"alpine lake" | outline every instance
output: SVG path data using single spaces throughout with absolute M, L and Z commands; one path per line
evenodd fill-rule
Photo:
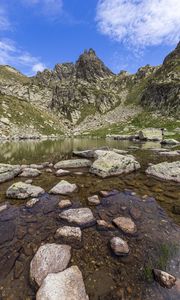
M 176 211 L 175 207 L 180 204 L 180 185 L 172 181 L 164 181 L 145 174 L 149 163 L 155 164 L 165 161 L 169 162 L 179 160 L 177 156 L 172 157 L 161 155 L 157 152 L 149 149 L 162 147 L 158 142 L 137 143 L 126 141 L 118 141 L 103 139 L 77 138 L 68 138 L 61 140 L 4 142 L 0 144 L 0 162 L 11 164 L 39 164 L 47 161 L 54 164 L 59 161 L 72 158 L 74 150 L 82 150 L 98 148 L 106 146 L 117 149 L 128 150 L 128 154 L 132 154 L 141 165 L 140 169 L 132 173 L 104 179 L 89 173 L 88 168 L 71 169 L 71 173 L 65 176 L 57 177 L 53 168 L 51 173 L 43 169 L 41 175 L 33 179 L 33 184 L 42 187 L 46 192 L 37 204 L 30 209 L 25 206 L 27 200 L 17 200 L 7 199 L 5 194 L 7 189 L 15 182 L 28 180 L 18 176 L 11 180 L 0 184 L 0 205 L 8 201 L 9 209 L 0 213 L 0 300 L 35 300 L 37 288 L 30 282 L 30 263 L 39 246 L 44 243 L 63 243 L 55 238 L 55 231 L 66 222 L 59 219 L 61 210 L 58 206 L 59 201 L 67 197 L 56 195 L 51 195 L 47 192 L 62 179 L 77 184 L 78 190 L 67 196 L 73 203 L 72 208 L 87 207 L 91 209 L 96 220 L 101 219 L 111 223 L 113 219 L 119 216 L 132 217 L 137 227 L 137 233 L 131 236 L 123 234 L 116 226 L 111 230 L 98 230 L 96 225 L 82 229 L 83 234 L 82 243 L 71 243 L 72 253 L 70 265 L 77 265 L 82 273 L 87 293 L 90 300 L 169 300 L 180 300 L 180 214 Z M 169 273 L 177 278 L 176 285 L 170 289 L 164 288 L 153 279 L 152 268 L 160 269 Z M 127 241 L 130 249 L 129 256 L 115 256 L 110 247 L 110 239 L 115 236 L 119 236 Z M 100 196 L 101 201 L 100 205 L 94 206 L 88 204 L 88 196 L 97 195 L 103 190 L 108 191 L 108 196 Z M 180 149 L 176 147 L 172 149 Z

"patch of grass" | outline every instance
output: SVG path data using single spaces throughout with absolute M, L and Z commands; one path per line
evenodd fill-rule
M 176 134 L 172 135 L 165 134 L 166 138 L 171 138 L 180 140 L 180 135 L 179 133 L 174 131 L 176 127 L 177 128 L 180 127 L 180 122 L 173 118 L 169 118 L 171 117 L 157 115 L 151 112 L 145 111 L 139 114 L 131 119 L 128 120 L 128 122 L 120 123 L 116 123 L 94 130 L 90 131 L 90 135 L 95 136 L 104 137 L 108 134 L 133 134 L 137 133 L 140 129 L 149 128 L 165 128 L 167 129 L 167 133 L 171 131 L 175 133 Z M 123 132 L 124 128 L 127 128 L 127 130 Z
M 0 78 L 4 79 L 5 80 L 13 80 L 18 81 L 24 84 L 28 83 L 29 81 L 30 83 L 30 78 L 29 78 L 26 76 L 22 74 L 16 70 L 8 66 L 0 65 Z
M 148 262 L 146 263 L 144 267 L 143 274 L 147 282 L 151 283 L 153 280 L 153 278 L 152 269 L 156 268 L 161 270 L 166 271 L 167 265 L 170 259 L 177 253 L 177 252 L 178 247 L 176 246 L 178 245 L 170 243 L 172 244 L 163 244 L 159 245 L 157 249 L 156 248 L 157 253 L 157 257 L 153 262 L 152 258 L 149 258 Z
M 17 99 L 17 98 L 10 96 L 8 96 L 0 95 L 0 117 L 4 117 L 9 119 L 11 124 L 13 124 L 20 128 L 28 128 L 30 125 L 36 132 L 36 129 L 39 133 L 47 135 L 54 134 L 59 133 L 57 134 L 62 134 L 61 125 L 59 121 L 56 117 L 52 115 L 48 112 L 43 110 L 43 111 L 26 101 Z
M 84 105 L 81 109 L 81 115 L 79 119 L 77 124 L 80 124 L 87 116 L 95 114 L 97 111 L 97 109 L 95 105 L 93 104 L 88 104 Z

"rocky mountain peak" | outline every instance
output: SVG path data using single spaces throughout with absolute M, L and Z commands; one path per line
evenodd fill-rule
M 103 78 L 108 77 L 113 75 L 113 74 L 110 69 L 107 68 L 104 64 L 97 56 L 94 50 L 92 48 L 88 50 L 85 50 L 83 54 L 82 53 L 76 63 L 76 76 L 77 78 L 85 80 L 91 82 L 91 81 L 95 81 L 99 78 Z

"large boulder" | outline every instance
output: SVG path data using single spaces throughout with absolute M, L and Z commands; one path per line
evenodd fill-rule
M 94 224 L 95 224 L 95 219 L 93 215 L 91 210 L 88 208 L 80 208 L 76 209 L 69 209 L 59 214 L 60 218 L 70 223 L 73 223 L 79 226 L 90 226 Z
M 70 159 L 72 160 L 67 160 L 61 161 L 55 164 L 54 167 L 56 169 L 71 168 L 75 168 L 90 167 L 91 165 L 91 161 L 86 159 Z
M 168 180 L 177 181 L 175 182 L 180 182 L 180 161 L 175 161 L 173 162 L 163 162 L 155 165 L 149 166 L 147 170 L 146 169 L 146 174 L 151 175 L 152 175 L 161 179 Z
M 161 129 L 151 128 L 148 128 L 144 129 L 140 131 L 139 132 L 139 139 L 142 140 L 158 141 L 161 141 L 162 139 L 162 131 Z
M 39 196 L 45 192 L 41 187 L 36 186 L 22 182 L 17 182 L 10 186 L 6 192 L 6 196 L 9 198 L 16 199 L 25 199 L 31 197 L 35 197 L 35 198 Z
M 30 277 L 32 281 L 33 282 L 35 282 L 40 287 L 42 283 L 48 274 L 53 273 L 57 273 L 62 271 L 66 269 L 71 257 L 71 247 L 67 245 L 50 244 L 41 245 L 31 262 L 30 267 Z
M 67 181 L 63 180 L 62 180 L 50 190 L 50 193 L 55 194 L 59 194 L 66 195 L 75 191 L 77 188 L 76 184 L 72 184 Z
M 140 164 L 136 161 L 134 157 L 130 155 L 124 155 L 118 154 L 112 151 L 105 151 L 99 150 L 95 152 L 98 158 L 92 165 L 90 169 L 90 172 L 99 176 L 103 178 L 110 176 L 119 175 L 125 173 L 129 173 L 136 170 L 140 168 Z
M 21 170 L 21 169 L 20 165 L 14 165 L 4 164 L 0 164 L 0 183 L 2 183 L 12 179 L 19 174 L 20 174 Z
M 86 292 L 83 280 L 82 274 L 77 266 L 72 266 L 64 271 L 54 274 L 49 274 L 44 280 L 41 286 L 36 295 L 36 300 L 87 300 L 89 299 L 86 293 Z

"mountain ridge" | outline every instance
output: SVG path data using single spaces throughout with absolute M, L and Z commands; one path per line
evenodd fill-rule
M 44 110 L 48 114 L 54 115 L 62 127 L 64 132 L 69 134 L 73 133 L 80 134 L 87 130 L 89 124 L 90 130 L 109 125 L 108 124 L 108 116 L 113 116 L 109 122 L 111 125 L 122 118 L 125 123 L 128 118 L 134 117 L 144 110 L 152 112 L 159 112 L 163 115 L 172 116 L 178 116 L 180 105 L 180 42 L 177 46 L 164 60 L 162 65 L 155 67 L 149 65 L 139 68 L 135 74 L 130 74 L 126 71 L 122 71 L 118 74 L 114 74 L 97 56 L 93 49 L 86 50 L 80 56 L 75 63 L 68 62 L 60 64 L 56 64 L 53 70 L 46 69 L 32 77 L 28 77 L 24 75 L 11 66 L 0 66 L 0 91 L 1 97 L 13 97 L 20 101 L 26 101 L 38 109 Z

